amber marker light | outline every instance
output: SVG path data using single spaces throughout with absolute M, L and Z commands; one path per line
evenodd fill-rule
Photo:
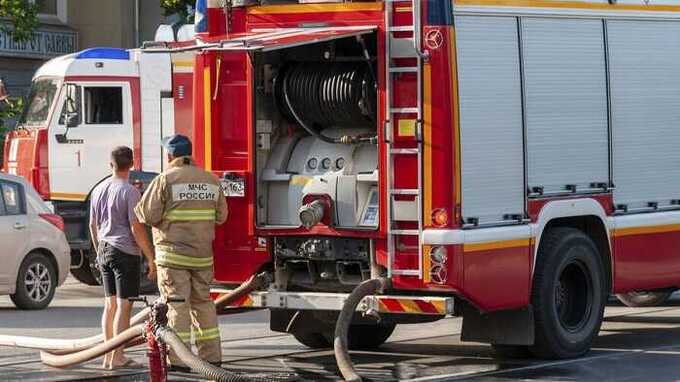
M 437 208 L 439 209 L 435 209 L 432 213 L 432 221 L 434 226 L 438 227 L 442 227 L 448 225 L 448 213 L 445 209 L 441 208 Z

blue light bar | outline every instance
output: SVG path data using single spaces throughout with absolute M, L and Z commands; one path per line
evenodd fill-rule
M 129 60 L 130 56 L 128 51 L 123 49 L 115 48 L 89 48 L 77 54 L 76 59 L 104 59 L 125 60 Z

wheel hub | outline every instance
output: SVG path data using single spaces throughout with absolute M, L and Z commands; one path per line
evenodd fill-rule
M 554 296 L 556 312 L 560 323 L 564 329 L 570 332 L 576 332 L 583 328 L 588 322 L 591 313 L 594 296 L 593 283 L 591 278 L 584 264 L 576 261 L 565 266 L 560 273 L 558 281 L 555 286 Z
M 51 278 L 50 273 L 46 266 L 40 263 L 35 263 L 30 265 L 26 273 L 24 282 L 27 292 L 28 297 L 35 302 L 39 303 L 45 300 L 49 296 L 51 287 Z

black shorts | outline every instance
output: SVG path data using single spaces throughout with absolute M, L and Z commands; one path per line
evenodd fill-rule
M 121 299 L 128 299 L 134 297 L 138 297 L 140 292 L 141 260 L 140 256 L 136 255 L 130 255 L 107 243 L 103 242 L 100 246 L 100 252 L 99 256 L 100 270 L 105 293 L 106 297 L 115 296 Z

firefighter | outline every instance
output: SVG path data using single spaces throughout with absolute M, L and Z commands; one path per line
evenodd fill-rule
M 163 145 L 168 152 L 169 168 L 153 180 L 135 209 L 139 221 L 153 227 L 158 284 L 161 295 L 185 298 L 183 303 L 170 303 L 168 315 L 169 324 L 188 346 L 193 335 L 200 358 L 215 364 L 221 364 L 220 336 L 215 308 L 209 294 L 209 286 L 213 279 L 213 261 L 212 244 L 214 237 L 215 226 L 224 223 L 227 217 L 227 205 L 218 180 L 214 175 L 195 166 L 192 157 L 192 144 L 186 136 L 175 135 L 163 139 Z M 187 368 L 171 351 L 169 355 L 170 365 L 176 370 L 182 370 Z

